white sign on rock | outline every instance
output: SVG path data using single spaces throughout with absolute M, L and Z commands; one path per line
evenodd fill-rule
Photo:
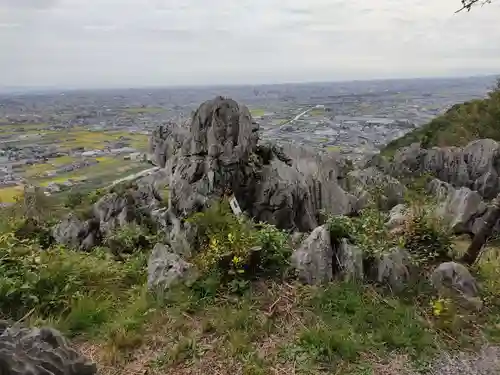
M 229 200 L 229 203 L 231 208 L 233 212 L 236 216 L 241 216 L 243 212 L 242 211 L 238 202 L 234 195 L 232 195 Z

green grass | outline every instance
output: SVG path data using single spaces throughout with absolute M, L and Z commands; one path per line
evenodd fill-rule
M 291 279 L 286 271 L 290 254 L 287 234 L 268 226 L 260 227 L 234 217 L 223 203 L 191 218 L 198 228 L 199 252 L 189 260 L 196 264 L 211 266 L 193 286 L 179 285 L 158 299 L 146 289 L 146 262 L 150 249 L 138 250 L 124 261 L 118 260 L 104 247 L 86 253 L 55 246 L 41 251 L 39 243 L 44 232 L 35 240 L 23 241 L 8 235 L 0 235 L 0 316 L 16 319 L 25 318 L 31 325 L 50 324 L 74 338 L 82 350 L 91 352 L 104 374 L 126 373 L 131 367 L 138 373 L 163 374 L 198 374 L 203 373 L 236 374 L 333 374 L 360 375 L 375 372 L 378 366 L 403 366 L 395 374 L 421 362 L 428 361 L 445 350 L 473 348 L 487 338 L 493 343 L 500 342 L 500 278 L 498 250 L 490 249 L 474 270 L 482 284 L 482 290 L 488 303 L 485 310 L 471 314 L 461 311 L 450 320 L 433 314 L 431 303 L 437 297 L 428 286 L 426 277 L 422 276 L 416 286 L 410 284 L 404 293 L 396 295 L 380 286 L 337 281 L 321 286 L 303 286 Z M 228 252 L 244 259 L 253 244 L 260 244 L 265 250 L 265 269 L 273 273 L 255 273 L 251 278 L 248 272 L 227 272 L 224 277 L 247 282 L 244 287 L 235 290 L 221 275 L 220 262 Z M 355 238 L 360 248 L 364 249 L 385 241 L 370 217 L 362 214 Z M 113 238 L 131 242 L 143 231 L 120 230 Z M 25 215 L 4 222 L 5 233 L 12 233 Z M 456 242 L 457 253 L 467 246 Z
M 15 202 L 16 197 L 18 197 L 22 196 L 24 188 L 23 186 L 14 186 L 12 187 L 8 187 L 0 188 L 0 203 L 11 203 Z
M 314 117 L 317 116 L 324 116 L 325 114 L 326 113 L 324 109 L 319 108 L 315 108 L 308 112 L 309 115 Z
M 250 108 L 250 113 L 251 113 L 253 117 L 259 117 L 264 116 L 267 111 L 265 109 L 261 108 L 252 108 L 251 110 Z

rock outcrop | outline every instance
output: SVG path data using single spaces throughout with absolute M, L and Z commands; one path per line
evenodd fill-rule
M 463 303 L 468 306 L 472 306 L 478 308 L 482 307 L 482 302 L 479 296 L 479 290 L 475 278 L 472 276 L 467 268 L 461 264 L 453 262 L 447 262 L 439 265 L 433 272 L 430 279 L 432 284 L 440 294 L 444 296 L 457 298 Z
M 376 263 L 376 278 L 377 282 L 385 284 L 391 287 L 391 289 L 398 292 L 404 289 L 411 277 L 411 267 L 412 269 L 410 253 L 403 249 L 395 248 L 389 253 L 382 256 Z
M 6 322 L 1 321 L 0 324 L 0 369 L 2 374 L 17 375 L 51 375 L 55 374 L 76 375 L 94 375 L 97 371 L 96 365 L 84 357 L 70 346 L 60 332 L 50 328 L 22 328 L 10 325 Z
M 293 253 L 291 259 L 291 265 L 296 271 L 298 278 L 304 283 L 313 285 L 322 284 L 331 281 L 336 277 L 340 278 L 347 281 L 358 281 L 362 280 L 364 276 L 363 263 L 363 251 L 356 246 L 349 243 L 347 239 L 343 238 L 333 238 L 328 226 L 323 225 L 314 229 L 311 233 Z
M 161 244 L 156 244 L 148 260 L 148 278 L 147 283 L 149 289 L 161 295 L 163 293 L 179 282 L 186 281 L 195 273 L 193 265 L 182 259 L 179 255 L 174 253 L 168 246 Z
M 70 214 L 59 222 L 52 230 L 52 235 L 57 243 L 76 249 L 88 250 L 100 244 L 101 240 L 101 234 L 99 228 L 99 222 L 94 219 L 83 221 L 73 214 Z
M 395 153 L 392 163 L 385 166 L 392 175 L 408 175 L 413 176 L 419 174 L 427 173 L 456 187 L 466 187 L 476 191 L 485 199 L 493 199 L 500 191 L 500 144 L 492 139 L 478 139 L 461 148 L 452 147 L 444 148 L 421 149 L 418 143 L 399 150 Z
M 406 191 L 406 187 L 398 180 L 384 173 L 375 167 L 368 167 L 368 168 L 352 171 L 348 173 L 346 183 L 348 190 L 354 192 L 358 199 L 360 206 L 366 205 L 372 196 L 375 195 L 381 209 L 388 210 L 396 205 L 404 202 L 404 198 Z
M 146 181 L 139 181 L 129 187 L 127 183 L 113 187 L 112 191 L 102 197 L 94 204 L 87 220 L 81 220 L 75 214 L 71 213 L 52 228 L 52 235 L 57 243 L 76 249 L 88 250 L 101 244 L 102 239 L 113 232 L 113 230 L 131 223 L 143 224 L 147 221 L 150 225 L 155 222 L 151 220 L 154 211 L 160 206 L 161 198 L 154 186 Z
M 217 97 L 203 103 L 194 114 L 191 121 L 183 126 L 171 123 L 162 126 L 153 133 L 150 144 L 150 152 L 154 157 L 157 164 L 163 167 L 169 189 L 169 212 L 181 220 L 205 208 L 213 199 L 219 199 L 227 194 L 234 194 L 242 209 L 257 220 L 265 221 L 284 229 L 310 231 L 317 227 L 321 220 L 321 211 L 337 214 L 350 214 L 356 210 L 357 198 L 340 188 L 339 181 L 345 177 L 345 166 L 343 161 L 327 154 L 321 155 L 309 149 L 292 145 L 278 146 L 271 144 L 258 144 L 259 125 L 252 120 L 249 110 L 231 99 Z
M 477 230 L 475 223 L 486 211 L 487 206 L 478 192 L 469 189 L 465 187 L 455 188 L 450 184 L 436 179 L 429 181 L 428 188 L 429 192 L 437 198 L 438 202 L 436 209 L 436 215 L 441 218 L 455 234 L 462 234 L 466 233 L 471 234 Z
M 295 270 L 299 279 L 303 282 L 311 285 L 325 283 L 333 280 L 333 259 L 334 253 L 332 247 L 330 231 L 325 224 L 313 230 L 311 234 L 307 237 L 299 248 L 293 252 L 291 263 Z

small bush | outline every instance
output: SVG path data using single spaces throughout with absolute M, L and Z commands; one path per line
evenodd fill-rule
M 277 276 L 288 266 L 291 250 L 288 244 L 288 234 L 277 229 L 273 226 L 261 223 L 257 226 L 245 217 L 237 217 L 232 213 L 227 199 L 214 204 L 206 210 L 192 216 L 188 221 L 197 229 L 199 250 L 193 261 L 197 264 L 200 271 L 212 279 L 216 276 L 221 278 L 221 283 L 227 286 L 233 291 L 238 292 L 246 289 L 251 279 L 257 276 Z
M 424 209 L 415 207 L 410 212 L 410 216 L 405 225 L 402 234 L 402 246 L 408 250 L 418 264 L 433 264 L 437 262 L 447 261 L 451 259 L 452 246 L 453 246 L 451 233 L 444 228 L 439 221 Z
M 333 239 L 337 241 L 345 237 L 355 244 L 364 252 L 366 257 L 379 256 L 384 254 L 393 248 L 398 244 L 396 240 L 391 237 L 385 225 L 387 218 L 387 214 L 381 212 L 374 208 L 368 208 L 361 211 L 360 217 L 333 216 L 329 217 L 327 221 Z
M 110 236 L 107 237 L 106 242 L 107 246 L 111 249 L 114 254 L 128 254 L 137 252 L 149 248 L 151 245 L 151 238 L 147 235 L 147 231 L 142 227 L 135 223 L 129 223 L 129 224 L 121 226 L 115 229 Z
M 66 208 L 73 209 L 83 204 L 85 200 L 85 195 L 80 192 L 70 192 L 67 196 L 65 200 L 64 205 Z
M 134 285 L 141 284 L 145 281 L 144 267 L 145 263 L 145 257 L 137 257 L 124 263 L 114 261 L 105 253 L 98 252 L 90 253 L 82 253 L 59 247 L 41 251 L 37 245 L 28 240 L 19 240 L 11 233 L 0 236 L 0 272 L 3 276 L 0 280 L 0 311 L 10 317 L 19 318 L 32 309 L 43 317 L 60 314 L 64 315 L 70 313 L 73 305 L 77 301 L 87 297 L 97 300 L 112 298 L 129 289 Z

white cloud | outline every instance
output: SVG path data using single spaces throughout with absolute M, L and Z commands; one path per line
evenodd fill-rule
M 363 79 L 367 78 L 425 76 L 496 72 L 500 64 L 500 29 L 497 25 L 500 14 L 500 1 L 467 13 L 454 14 L 460 0 L 369 0 L 242 0 L 230 2 L 213 0 L 0 0 L 0 47 L 3 52 L 0 58 L 0 70 L 4 72 L 2 85 L 79 85 L 83 86 L 196 84 L 310 80 Z

